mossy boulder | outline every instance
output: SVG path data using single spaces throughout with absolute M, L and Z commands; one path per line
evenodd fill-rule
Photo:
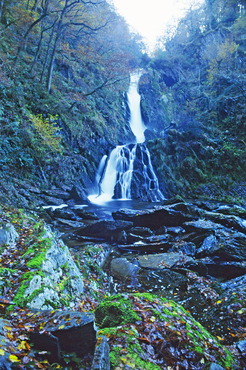
M 171 367 L 175 367 L 203 369 L 208 369 L 213 362 L 227 369 L 235 369 L 239 368 L 230 352 L 200 324 L 180 305 L 174 302 L 148 294 L 133 293 L 135 294 L 119 294 L 105 299 L 97 308 L 95 314 L 97 324 L 102 328 L 98 333 L 98 342 L 100 343 L 104 334 L 108 339 L 108 343 L 110 347 L 110 359 L 112 368 L 159 369 Z

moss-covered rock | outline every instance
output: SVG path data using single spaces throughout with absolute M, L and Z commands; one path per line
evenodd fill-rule
M 48 309 L 61 307 L 65 305 L 70 307 L 81 298 L 83 291 L 83 278 L 68 249 L 50 228 L 34 214 L 30 215 L 25 214 L 22 210 L 11 209 L 3 207 L 0 211 L 0 221 L 5 227 L 7 236 L 5 248 L 1 256 L 0 285 L 2 291 L 7 288 L 8 294 L 8 298 L 16 305 L 20 307 L 27 307 L 41 309 Z
M 215 363 L 227 369 L 236 369 L 238 368 L 234 358 L 228 350 L 187 312 L 183 307 L 176 303 L 150 294 L 144 294 L 136 293 L 134 294 L 120 294 L 108 298 L 101 303 L 96 310 L 95 316 L 98 324 L 102 329 L 98 334 L 99 343 L 103 334 L 107 336 L 110 347 L 110 355 L 111 365 L 114 369 L 118 367 L 125 369 L 133 368 L 138 369 L 162 369 L 171 366 L 179 366 L 187 368 L 208 369 L 211 363 Z

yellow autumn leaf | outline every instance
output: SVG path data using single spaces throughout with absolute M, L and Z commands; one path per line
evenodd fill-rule
M 57 328 L 60 330 L 66 328 L 64 327 L 66 326 L 62 325 Z
M 219 300 L 215 303 L 219 304 L 223 301 Z
M 157 319 L 153 316 L 151 316 L 150 319 L 151 322 L 155 322 L 156 320 Z
M 0 349 L 0 355 L 4 355 L 5 353 L 6 352 L 2 349 Z
M 4 330 L 5 329 L 9 331 L 12 331 L 12 328 L 8 326 L 4 326 Z
M 25 341 L 21 341 L 19 344 L 18 349 L 21 350 L 30 350 L 30 348 L 29 344 Z
M 9 358 L 11 362 L 16 362 L 20 361 L 17 356 L 13 355 L 10 355 Z

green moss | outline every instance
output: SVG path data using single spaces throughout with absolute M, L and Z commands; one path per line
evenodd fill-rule
M 46 276 L 41 271 L 37 272 L 38 271 L 32 272 L 34 271 L 30 272 L 26 272 L 22 277 L 22 281 L 20 286 L 18 289 L 13 301 L 17 306 L 23 307 L 40 293 L 38 289 L 33 292 L 31 296 L 27 297 L 24 297 L 26 289 L 29 287 L 30 282 L 34 276 L 39 275 L 42 277 Z M 41 287 L 42 291 L 43 291 L 44 287 Z
M 39 254 L 28 262 L 28 264 L 27 264 L 29 268 L 35 269 L 39 269 L 41 266 L 46 255 L 46 251 L 43 252 Z
M 3 277 L 10 276 L 17 271 L 14 270 L 9 268 L 0 267 L 0 276 Z
M 120 301 L 112 302 L 110 299 L 102 302 L 97 308 L 95 312 L 95 316 L 97 324 L 101 327 L 115 327 L 119 325 L 122 325 L 126 323 L 133 323 L 138 320 L 139 320 L 139 316 L 133 310 L 132 303 L 121 297 Z

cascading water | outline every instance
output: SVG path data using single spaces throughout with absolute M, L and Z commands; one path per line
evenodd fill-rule
M 88 199 L 93 203 L 102 204 L 113 199 L 137 199 L 147 201 L 159 201 L 165 198 L 159 189 L 158 179 L 155 174 L 152 166 L 149 152 L 144 143 L 145 139 L 144 132 L 146 128 L 141 118 L 140 103 L 141 98 L 138 92 L 138 82 L 141 74 L 137 73 L 132 75 L 129 89 L 127 94 L 130 113 L 130 126 L 132 131 L 136 138 L 136 143 L 119 146 L 113 149 L 109 156 L 103 156 L 98 168 L 95 181 L 98 187 L 98 194 L 89 195 Z

